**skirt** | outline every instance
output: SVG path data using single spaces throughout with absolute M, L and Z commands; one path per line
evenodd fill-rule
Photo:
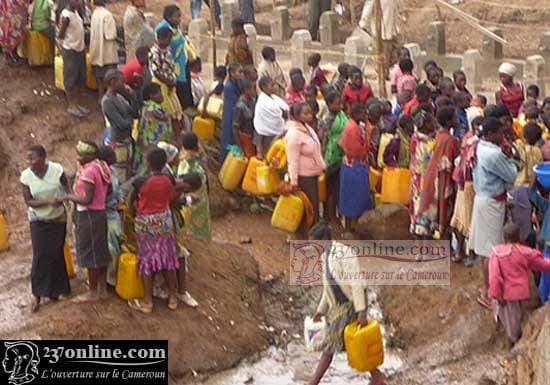
M 116 210 L 107 212 L 107 239 L 108 247 L 111 258 L 111 260 L 107 268 L 107 283 L 112 286 L 116 286 L 118 262 L 121 252 L 120 239 L 122 230 L 120 214 Z
M 457 230 L 459 232 L 465 237 L 469 237 L 472 218 L 473 205 L 475 194 L 472 182 L 466 182 L 463 190 L 458 190 L 457 192 L 454 211 L 450 224 L 450 226 Z
M 314 219 L 313 224 L 317 223 L 319 216 L 319 203 L 318 180 L 318 176 L 298 176 L 298 185 L 302 191 L 306 194 L 309 200 L 312 205 L 314 213 Z M 305 221 L 306 219 L 304 214 L 304 218 L 301 225 L 305 227 Z
M 496 300 L 492 301 L 493 312 L 495 319 L 501 322 L 505 330 L 507 338 L 514 343 L 520 339 L 522 333 L 521 328 L 522 310 L 520 301 L 504 301 L 502 305 Z
M 176 235 L 174 227 L 174 223 L 170 209 L 159 213 L 137 215 L 135 219 L 135 228 L 139 261 L 138 266 L 138 271 L 141 276 L 149 276 L 157 272 L 165 270 L 177 270 L 179 266 L 176 243 Z
M 92 269 L 105 268 L 109 265 L 111 258 L 108 247 L 107 236 L 107 218 L 105 210 L 96 211 L 96 210 L 79 211 L 75 210 L 73 215 L 75 227 L 76 248 L 79 265 L 84 268 Z
M 346 217 L 356 218 L 361 216 L 365 212 L 373 208 L 372 200 L 370 191 L 369 176 L 369 170 L 368 165 L 355 162 L 352 167 L 343 163 L 340 168 L 339 212 Z
M 63 78 L 65 90 L 70 90 L 75 88 L 84 86 L 86 79 L 86 51 L 79 52 L 72 50 L 62 49 L 63 67 Z
M 105 145 L 110 147 L 114 150 L 116 159 L 116 163 L 112 165 L 112 169 L 121 183 L 125 183 L 129 179 L 131 175 L 130 174 L 133 169 L 134 151 L 134 144 L 130 138 L 123 142 L 117 142 L 107 138 L 103 141 Z
M 335 307 L 329 311 L 328 317 L 328 325 L 323 346 L 321 350 L 328 354 L 334 354 L 344 350 L 344 333 L 345 327 L 355 319 L 355 310 L 352 302 L 348 301 Z
M 163 83 L 156 78 L 153 78 L 152 81 L 160 85 L 163 97 L 163 101 L 161 105 L 168 113 L 172 119 L 177 120 L 181 120 L 183 117 L 183 109 L 181 104 L 175 87 L 169 87 L 164 83 Z
M 69 295 L 71 290 L 64 257 L 64 245 L 66 234 L 66 222 L 47 222 L 37 221 L 30 223 L 30 230 L 32 242 L 33 256 L 31 274 L 31 285 L 33 296 L 40 297 L 56 298 L 62 295 Z
M 472 221 L 470 233 L 470 249 L 473 249 L 478 256 L 488 257 L 491 255 L 493 247 L 504 243 L 503 230 L 506 211 L 505 201 L 497 201 L 491 197 L 475 195 L 472 214 Z

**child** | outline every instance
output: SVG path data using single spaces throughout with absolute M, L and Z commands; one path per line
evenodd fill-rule
M 495 246 L 489 260 L 489 295 L 492 300 L 495 319 L 503 323 L 507 338 L 510 349 L 521 337 L 521 326 L 522 312 L 521 301 L 530 299 L 529 276 L 531 270 L 544 271 L 543 276 L 550 272 L 550 259 L 544 258 L 538 250 L 523 246 L 519 244 L 519 227 L 511 222 L 504 226 L 504 236 L 506 244 Z
M 403 114 L 410 115 L 413 113 L 416 108 L 423 104 L 429 104 L 432 112 L 433 110 L 432 102 L 430 104 L 430 99 L 431 93 L 430 89 L 427 85 L 423 84 L 419 84 L 416 89 L 414 97 L 406 104 L 403 110 Z M 432 114 L 433 116 L 433 111 Z
M 398 163 L 397 167 L 407 168 L 408 169 L 410 165 L 411 153 L 410 149 L 411 145 L 411 138 L 414 131 L 415 126 L 413 118 L 409 115 L 402 115 L 397 122 L 397 132 L 399 139 L 399 144 Z
M 140 85 L 146 85 L 146 83 L 150 82 L 150 79 L 145 79 L 145 73 L 149 74 L 149 48 L 141 46 L 136 50 L 135 57 L 127 62 L 120 70 L 123 74 L 127 85 L 135 89 Z
M 145 153 L 151 145 L 155 145 L 161 141 L 170 142 L 172 139 L 172 128 L 168 112 L 162 107 L 163 101 L 163 97 L 160 84 L 152 83 L 144 88 L 144 104 L 140 118 L 138 136 L 134 151 L 134 170 L 138 175 L 142 175 L 146 173 L 147 169 L 144 157 Z
M 452 79 L 448 77 L 444 77 L 440 80 L 439 87 L 439 96 L 436 100 L 436 102 L 439 97 L 446 97 L 452 99 L 454 95 L 455 91 L 455 87 L 454 83 Z
M 216 67 L 214 77 L 214 81 L 211 92 L 219 96 L 222 96 L 223 94 L 225 80 L 227 76 L 227 70 L 226 66 L 221 65 Z
M 540 110 L 541 106 L 539 102 L 538 99 L 540 95 L 540 90 L 538 86 L 534 84 L 532 84 L 527 87 L 526 92 L 526 99 L 535 101 L 538 108 L 539 108 Z
M 250 80 L 256 83 L 258 80 L 258 72 L 256 68 L 252 65 L 248 65 L 244 67 L 243 68 L 243 78 Z
M 228 49 L 226 57 L 226 65 L 234 63 L 239 63 L 243 67 L 254 64 L 253 57 L 248 44 L 248 38 L 244 29 L 245 22 L 240 18 L 235 18 L 232 22 L 232 33 L 228 45 Z
M 472 97 L 470 105 L 466 110 L 468 123 L 469 125 L 469 129 L 471 130 L 473 129 L 472 125 L 472 121 L 477 117 L 483 117 L 484 113 L 484 109 L 487 105 L 487 98 L 481 94 L 477 94 Z
M 470 91 L 466 88 L 467 79 L 465 74 L 463 70 L 457 70 L 453 72 L 453 76 L 454 84 L 457 90 L 461 92 L 465 92 L 471 96 L 471 95 Z
M 399 67 L 402 74 L 398 77 L 397 84 L 397 93 L 401 94 L 405 92 L 413 93 L 416 88 L 417 80 L 413 73 L 414 66 L 413 62 L 409 59 L 402 59 L 399 63 Z
M 392 109 L 392 105 L 390 101 L 388 100 L 382 100 L 382 123 L 384 127 L 391 127 L 397 124 L 397 115 L 393 114 Z
M 202 67 L 202 63 L 201 59 L 197 57 L 193 62 L 189 63 L 189 67 L 191 82 L 191 89 L 195 108 L 197 107 L 201 99 L 205 98 L 208 93 L 205 83 L 201 77 Z
M 352 105 L 355 103 L 359 103 L 365 106 L 368 99 L 374 96 L 371 88 L 369 84 L 364 82 L 362 70 L 355 66 L 351 66 L 349 70 L 350 81 L 344 88 L 342 96 L 342 103 L 346 112 L 350 117 Z
M 258 74 L 260 78 L 265 76 L 269 76 L 273 80 L 274 84 L 274 94 L 282 98 L 284 97 L 287 86 L 287 81 L 285 77 L 281 67 L 276 59 L 276 54 L 275 50 L 271 47 L 264 47 L 262 50 L 262 60 L 259 66 L 258 70 Z
M 248 159 L 256 154 L 255 147 L 253 143 L 254 127 L 253 123 L 256 97 L 256 83 L 248 79 L 244 79 L 241 83 L 241 89 L 242 93 L 235 107 L 233 115 L 233 133 L 236 143 Z
M 392 167 L 397 167 L 397 161 L 399 152 L 400 144 L 399 136 L 396 130 L 396 125 L 392 125 L 387 127 L 385 132 L 381 134 L 377 163 L 379 168 Z
M 389 72 L 390 81 L 391 89 L 392 94 L 397 95 L 399 94 L 397 86 L 399 79 L 402 75 L 402 71 L 400 68 L 400 62 L 405 59 L 409 60 L 411 59 L 410 55 L 410 51 L 404 47 L 400 47 L 397 51 L 397 61 L 392 67 Z M 413 73 L 415 80 L 418 80 L 418 76 Z
M 309 125 L 315 132 L 318 136 L 318 122 L 319 108 L 319 104 L 316 99 L 306 99 L 306 103 L 308 104 L 313 116 L 309 124 Z
M 295 71 L 290 77 L 291 81 L 290 85 L 285 96 L 285 100 L 290 109 L 294 105 L 301 102 L 305 102 L 305 85 L 306 81 L 302 74 Z
M 468 93 L 463 91 L 459 91 L 454 94 L 453 100 L 456 107 L 455 111 L 457 119 L 457 124 L 454 128 L 453 134 L 460 142 L 469 129 L 469 123 L 467 113 L 467 109 L 471 104 L 471 95 Z
M 308 58 L 308 65 L 311 69 L 310 85 L 313 85 L 320 88 L 323 84 L 328 83 L 324 71 L 320 67 L 321 55 L 317 53 L 312 53 Z
M 427 79 L 424 83 L 430 90 L 430 97 L 434 102 L 440 94 L 439 87 L 440 82 L 441 78 L 441 72 L 439 68 L 435 66 L 425 66 L 425 70 Z
M 398 94 L 396 100 L 396 104 L 393 110 L 393 114 L 396 116 L 400 116 L 402 113 L 405 107 L 412 99 L 415 92 L 411 93 L 407 92 L 403 92 L 405 93 Z
M 424 183 L 421 195 L 419 211 L 419 225 L 424 227 L 426 234 L 433 236 L 434 239 L 449 239 L 446 238 L 452 213 L 452 206 L 454 202 L 455 188 L 455 184 L 452 179 L 454 160 L 459 154 L 458 141 L 451 135 L 450 130 L 456 126 L 457 122 L 455 111 L 453 107 L 444 107 L 437 110 L 437 120 L 441 128 L 436 134 L 435 145 L 424 175 Z
M 510 112 L 513 118 L 518 118 L 520 108 L 524 100 L 524 87 L 522 83 L 514 81 L 514 77 L 517 71 L 516 66 L 510 63 L 505 62 L 498 68 L 499 76 L 501 83 L 499 89 L 495 94 L 496 104 L 504 104 Z
M 336 91 L 337 92 L 341 95 L 344 89 L 344 88 L 348 81 L 349 77 L 349 64 L 345 63 L 340 63 L 338 66 L 338 74 L 336 78 L 332 80 L 332 85 Z
M 550 97 L 548 97 L 544 99 L 543 102 L 541 109 L 543 114 L 550 112 Z

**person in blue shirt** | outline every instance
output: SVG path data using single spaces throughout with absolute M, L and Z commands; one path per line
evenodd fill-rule
M 504 139 L 504 125 L 499 119 L 492 117 L 484 118 L 483 125 L 482 138 L 479 142 L 476 153 L 477 161 L 473 169 L 473 182 L 475 194 L 472 215 L 472 221 L 470 235 L 470 246 L 478 256 L 482 258 L 482 269 L 484 281 L 483 287 L 477 300 L 484 307 L 491 308 L 491 303 L 487 296 L 488 282 L 488 258 L 491 254 L 494 246 L 504 243 L 503 232 L 506 210 L 506 189 L 515 182 L 517 174 L 517 165 L 510 155 L 505 154 L 500 146 Z
M 222 124 L 221 146 L 220 153 L 220 161 L 223 162 L 227 153 L 227 146 L 236 144 L 236 143 L 233 133 L 233 112 L 241 94 L 240 86 L 239 83 L 243 76 L 243 71 L 241 65 L 237 63 L 231 63 L 228 67 L 229 78 L 224 87 L 223 99 L 224 103 L 223 111 Z
M 457 139 L 461 140 L 468 131 L 469 129 L 469 125 L 467 113 L 466 109 L 470 107 L 471 99 L 471 95 L 466 92 L 462 91 L 457 91 L 453 97 L 454 103 L 456 107 L 455 112 L 457 119 L 457 124 L 454 128 L 453 134 Z
M 545 258 L 550 258 L 550 199 L 549 201 L 550 194 L 550 190 L 541 186 L 536 179 L 532 187 L 528 192 L 529 200 L 544 217 L 540 231 L 540 237 L 543 242 L 544 240 L 544 251 L 543 253 Z M 538 286 L 540 299 L 543 306 L 548 301 L 550 294 L 550 273 L 545 272 L 541 272 L 540 281 Z

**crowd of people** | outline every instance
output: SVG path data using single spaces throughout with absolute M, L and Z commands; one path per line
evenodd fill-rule
M 272 47 L 263 47 L 257 68 L 247 41 L 243 18 L 234 19 L 225 64 L 216 69 L 214 83 L 208 88 L 201 77 L 202 63 L 181 26 L 182 11 L 174 4 L 164 8 L 163 19 L 152 28 L 142 13 L 143 0 L 133 0 L 124 17 L 125 61 L 119 64 L 116 24 L 101 0 L 96 0 L 92 16 L 89 48 L 93 69 L 98 82 L 105 128 L 101 145 L 80 140 L 75 149 L 81 167 L 72 186 L 62 166 L 47 159 L 45 148 L 36 144 L 28 150 L 29 167 L 20 175 L 24 198 L 28 205 L 33 245 L 32 290 L 37 308 L 42 298 L 58 299 L 71 293 L 63 258 L 67 212 L 63 203 L 72 201 L 78 264 L 87 269 L 89 292 L 76 298 L 81 302 L 105 299 L 107 284 L 115 285 L 117 258 L 123 248 L 137 253 L 145 287 L 145 297 L 127 302 L 132 309 L 149 314 L 153 309 L 153 295 L 168 298 L 168 307 L 175 311 L 179 301 L 193 307 L 199 305 L 186 290 L 187 252 L 178 235 L 183 231 L 210 239 L 207 158 L 196 135 L 191 130 L 193 119 L 204 116 L 212 99 L 223 101 L 223 113 L 216 118 L 220 131 L 220 163 L 231 150 L 263 160 L 274 141 L 283 137 L 288 160 L 286 193 L 303 192 L 312 210 L 313 230 L 304 220 L 297 237 L 331 238 L 331 227 L 353 235 L 359 217 L 375 207 L 376 186 L 369 179 L 373 171 L 399 167 L 410 171 L 410 180 L 398 181 L 409 186 L 410 233 L 416 240 L 456 238 L 452 262 L 481 266 L 483 278 L 477 300 L 504 324 L 510 343 L 515 343 L 521 334 L 521 301 L 528 298 L 528 269 L 550 270 L 546 257 L 550 257 L 550 213 L 547 189 L 539 185 L 532 167 L 550 158 L 550 97 L 541 101 L 537 85 L 525 86 L 515 78 L 517 68 L 505 62 L 498 69 L 501 84 L 495 94 L 496 104 L 488 104 L 486 96 L 470 94 L 465 73 L 458 69 L 449 76 L 433 60 L 425 63 L 422 76 L 405 47 L 397 49 L 397 62 L 389 70 L 392 99 L 377 98 L 360 68 L 342 62 L 332 79 L 322 67 L 322 57 L 315 52 L 308 57 L 308 70 L 293 68 L 285 74 Z M 78 88 L 84 85 L 86 42 L 80 0 L 68 0 L 66 7 L 58 11 L 57 38 L 64 61 L 64 83 L 70 114 L 81 118 L 90 112 L 78 102 Z M 318 384 L 334 352 L 342 348 L 340 337 L 346 324 L 355 317 L 364 325 L 367 321 L 364 305 L 345 287 L 337 293 L 338 300 L 322 304 L 316 316 L 338 310 L 331 319 L 330 342 L 312 384 Z M 550 274 L 538 275 L 541 302 L 547 301 L 550 290 Z M 328 199 L 320 204 L 318 178 L 325 173 Z M 154 278 L 158 272 L 164 273 L 165 282 Z M 375 372 L 373 384 L 382 381 Z M 330 286 L 342 286 L 333 280 Z

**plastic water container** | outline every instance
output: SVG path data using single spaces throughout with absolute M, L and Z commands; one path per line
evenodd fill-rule
M 350 367 L 360 372 L 365 372 L 374 370 L 382 364 L 384 359 L 383 341 L 380 326 L 376 321 L 372 320 L 365 327 L 360 327 L 357 321 L 351 323 L 347 325 L 344 331 L 344 339 L 345 347 L 348 359 L 348 363 Z
M 7 226 L 5 218 L 3 213 L 1 211 L 0 214 L 0 253 L 9 249 L 8 234 Z
M 265 165 L 265 162 L 263 160 L 259 160 L 257 157 L 253 156 L 249 160 L 245 175 L 242 184 L 242 189 L 246 191 L 255 195 L 260 195 L 261 193 L 258 188 L 257 179 L 257 169 L 260 167 Z
M 307 316 L 304 320 L 304 340 L 307 351 L 318 351 L 322 348 L 324 341 L 326 333 L 327 324 L 324 316 L 319 322 L 315 322 L 312 317 Z
M 266 155 L 266 160 L 269 165 L 273 164 L 272 163 L 273 159 L 276 159 L 277 163 L 277 169 L 281 169 L 285 167 L 287 163 L 286 146 L 283 138 L 280 138 L 272 143 Z
M 300 198 L 294 195 L 281 195 L 278 199 L 271 220 L 272 226 L 290 232 L 295 232 L 301 223 L 304 212 L 304 203 Z
M 138 258 L 136 254 L 132 253 L 123 253 L 119 258 L 117 273 L 117 283 L 115 288 L 116 292 L 122 299 L 127 300 L 137 298 L 142 298 L 144 294 L 143 278 L 138 274 Z
M 64 90 L 63 63 L 62 56 L 59 55 L 54 58 L 54 65 L 55 87 L 61 90 Z M 92 72 L 90 57 L 89 53 L 86 53 L 86 77 L 85 86 L 90 89 L 95 90 L 97 89 L 97 82 Z
M 50 38 L 41 32 L 37 31 L 27 30 L 21 44 L 23 54 L 27 59 L 30 66 L 41 66 L 52 65 L 54 58 L 54 47 Z
M 410 171 L 405 168 L 384 168 L 382 176 L 381 201 L 384 203 L 399 203 L 404 205 L 408 205 L 409 201 L 410 175 Z
M 327 190 L 326 175 L 327 174 L 323 173 L 318 177 L 318 191 L 319 201 L 322 202 L 326 202 L 327 200 Z
M 278 170 L 266 165 L 262 165 L 257 168 L 256 172 L 257 188 L 261 194 L 273 194 L 281 182 Z
M 542 186 L 546 188 L 550 188 L 550 162 L 543 162 L 545 163 L 540 163 L 534 166 L 533 169 L 538 181 Z
M 200 115 L 195 117 L 193 124 L 193 128 L 192 126 L 193 131 L 197 136 L 201 140 L 207 141 L 211 141 L 214 137 L 215 123 L 214 119 L 208 117 L 204 118 Z
M 242 156 L 234 156 L 230 150 L 227 155 L 221 169 L 219 173 L 219 180 L 222 186 L 225 190 L 232 191 L 236 190 L 239 186 L 244 175 L 246 170 L 248 161 L 246 157 Z
M 375 208 L 379 207 L 382 203 L 381 196 L 382 195 L 378 193 L 374 193 L 374 200 Z
M 206 107 L 206 114 L 212 118 L 219 120 L 222 120 L 223 114 L 223 100 L 218 97 L 213 95 L 209 98 L 208 103 Z M 204 113 L 205 105 L 204 107 L 205 102 L 205 98 L 202 98 L 199 102 L 197 109 L 200 114 Z
M 73 278 L 75 275 L 75 273 L 72 261 L 72 256 L 70 250 L 69 245 L 67 241 L 65 241 L 64 246 L 64 256 L 66 267 L 67 274 L 69 279 Z
M 374 168 L 373 167 L 369 167 L 369 180 L 370 190 L 373 192 L 379 192 L 380 190 L 380 182 L 382 178 L 382 171 Z

